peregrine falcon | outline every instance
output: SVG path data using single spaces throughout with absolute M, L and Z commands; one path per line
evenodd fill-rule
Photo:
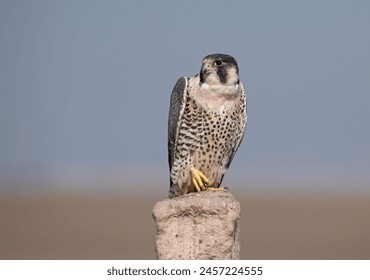
M 239 69 L 236 61 L 232 56 L 224 54 L 210 54 L 203 59 L 200 73 L 190 78 L 184 77 L 179 78 L 173 90 L 171 95 L 168 124 L 168 151 L 170 175 L 170 186 L 169 197 L 171 198 L 194 191 L 215 190 L 222 190 L 220 186 L 224 176 L 243 138 L 247 121 L 247 102 L 245 90 L 239 79 Z

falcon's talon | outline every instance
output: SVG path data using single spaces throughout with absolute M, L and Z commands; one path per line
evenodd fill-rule
M 192 181 L 197 191 L 198 192 L 202 191 L 201 190 L 195 178 L 193 178 Z
M 192 168 L 190 169 L 192 177 L 192 181 L 195 187 L 198 192 L 206 190 L 206 187 L 209 181 L 208 179 L 202 172 L 195 168 Z
M 222 187 L 218 188 L 215 188 L 211 187 L 206 189 L 208 190 L 206 191 L 226 191 L 226 189 Z

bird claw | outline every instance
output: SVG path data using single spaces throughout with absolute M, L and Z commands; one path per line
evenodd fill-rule
M 226 191 L 229 189 L 227 188 L 222 188 L 224 187 L 216 188 L 210 187 L 212 188 L 207 188 L 207 191 Z
M 192 181 L 195 187 L 198 192 L 206 190 L 206 187 L 209 181 L 208 179 L 202 172 L 195 168 L 191 168 L 190 170 L 192 175 Z

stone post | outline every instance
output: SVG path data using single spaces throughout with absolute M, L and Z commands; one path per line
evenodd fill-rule
M 153 210 L 153 216 L 156 223 L 157 232 L 155 244 L 157 259 L 186 259 L 191 260 L 202 259 L 206 260 L 219 259 L 239 259 L 240 248 L 239 239 L 239 227 L 240 205 L 238 201 L 227 191 L 206 191 L 198 193 L 191 193 L 171 199 L 167 199 L 156 203 Z

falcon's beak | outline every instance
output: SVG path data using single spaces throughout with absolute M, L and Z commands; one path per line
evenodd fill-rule
M 203 64 L 202 67 L 201 71 L 203 75 L 205 74 L 209 74 L 210 72 L 210 70 L 209 65 L 205 64 Z
M 200 71 L 200 82 L 203 83 L 204 83 L 206 79 L 212 72 L 209 64 L 205 63 L 203 63 Z

